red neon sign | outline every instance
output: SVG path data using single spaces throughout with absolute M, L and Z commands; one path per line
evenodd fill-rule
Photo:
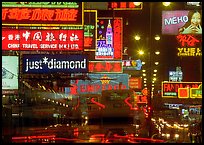
M 196 46 L 196 43 L 199 43 L 201 41 L 197 39 L 192 35 L 187 35 L 179 34 L 181 35 L 177 35 L 177 39 L 179 43 L 180 41 L 181 46 L 188 46 L 193 47 L 191 46 Z
M 79 51 L 83 50 L 83 39 L 84 37 L 83 30 L 49 30 L 45 29 L 37 30 L 32 29 L 34 30 L 26 29 L 28 30 L 22 29 L 17 30 L 15 29 L 3 29 L 2 32 L 2 50 L 46 50 L 44 51 L 51 50 L 49 51 L 58 50 L 75 51 Z
M 105 107 L 106 106 L 100 103 L 95 101 L 94 98 L 91 98 L 91 102 L 99 106 L 104 109 Z
M 75 25 L 81 25 L 83 24 L 82 19 L 83 14 L 82 13 L 82 6 L 78 8 L 33 8 L 17 8 L 19 7 L 13 8 L 2 8 L 2 21 L 3 25 L 10 24 L 18 25 L 21 24 L 27 25 L 32 24 L 32 26 L 35 25 L 49 24 L 50 25 L 66 25 L 70 24 Z
M 89 72 L 98 72 L 103 73 L 101 72 L 110 73 L 119 73 L 123 72 L 122 65 L 122 61 L 89 61 Z

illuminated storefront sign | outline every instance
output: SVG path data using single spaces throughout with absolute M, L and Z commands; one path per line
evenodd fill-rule
M 187 90 L 185 89 L 198 88 L 202 83 L 200 82 L 162 82 L 162 97 L 178 98 L 186 98 L 188 97 L 189 99 L 189 92 L 184 90 Z M 191 96 L 190 97 L 191 99 Z
M 88 74 L 88 77 L 92 80 L 72 80 L 71 83 L 72 87 L 68 88 L 65 88 L 65 93 L 68 94 L 72 95 L 85 94 L 99 94 L 103 91 L 101 90 L 115 90 L 120 88 L 123 89 L 129 89 L 128 80 L 128 74 Z
M 122 73 L 123 71 L 122 65 L 122 61 L 89 61 L 89 72 L 96 73 Z
M 68 51 L 79 51 L 83 50 L 83 30 L 49 30 L 45 29 L 37 30 L 26 29 L 28 30 L 22 29 L 3 29 L 2 32 L 2 50 L 42 50 L 49 51 L 58 50 L 63 51 L 61 50 Z
M 46 55 L 24 54 L 23 57 L 22 65 L 23 65 L 22 69 L 23 73 L 31 74 L 32 73 L 55 73 L 59 72 L 70 73 L 87 73 L 88 71 L 88 60 L 86 55 Z
M 202 13 L 201 11 L 185 10 L 178 10 L 174 11 L 162 11 L 162 34 L 170 35 L 187 34 L 197 34 L 201 35 L 202 33 L 202 20 L 201 22 L 202 17 Z M 192 29 L 189 29 L 189 26 L 192 25 Z M 191 22 L 193 22 L 192 19 L 196 19 L 194 23 Z
M 134 4 L 134 2 L 108 2 L 108 7 L 109 9 L 120 10 L 142 10 L 143 6 L 143 2 L 141 2 L 137 5 Z
M 130 78 L 129 79 L 129 87 L 132 89 L 140 89 L 142 88 L 141 84 L 142 85 L 141 81 L 142 83 L 142 78 L 138 77 L 132 77 Z
M 2 90 L 11 90 L 18 89 L 18 70 L 19 66 L 18 61 L 18 56 L 2 56 Z M 3 93 L 6 94 L 6 92 Z
M 96 43 L 97 35 L 97 10 L 84 10 L 84 51 L 95 51 L 97 42 Z
M 123 64 L 123 69 L 126 70 L 141 70 L 142 65 L 142 61 L 139 59 L 137 60 L 122 60 Z
M 181 82 L 183 78 L 183 73 L 181 69 L 181 67 L 176 67 L 176 71 L 169 71 L 169 81 L 177 82 Z
M 107 17 L 105 18 L 98 18 L 98 24 L 97 22 L 98 27 L 97 32 L 97 45 L 95 55 L 95 59 L 106 59 L 121 60 L 122 58 L 122 44 L 123 44 L 122 40 L 123 27 L 122 29 L 123 23 L 122 18 L 120 18 L 114 17 L 114 22 L 112 17 L 108 18 Z
M 200 39 L 195 36 L 197 35 L 189 35 L 181 34 L 176 36 L 177 40 L 181 47 L 177 48 L 178 50 L 177 56 L 202 56 L 202 51 L 200 47 L 201 45 L 201 40 L 198 40 Z
M 23 26 L 27 25 L 38 26 L 58 26 L 79 25 L 83 25 L 84 16 L 83 12 L 84 7 L 82 2 L 70 2 L 64 3 L 60 6 L 59 3 L 53 2 L 33 2 L 26 4 L 28 3 L 22 2 L 12 2 L 15 3 L 14 5 L 7 2 L 3 4 L 2 13 L 2 25 L 19 25 Z
M 190 97 L 193 98 L 202 98 L 202 83 L 201 86 L 200 84 L 198 88 L 191 88 L 190 91 Z

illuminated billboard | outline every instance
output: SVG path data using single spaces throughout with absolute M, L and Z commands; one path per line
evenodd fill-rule
M 22 59 L 22 72 L 27 74 L 52 73 L 62 72 L 65 73 L 87 73 L 88 71 L 88 57 L 85 55 L 62 55 L 55 55 L 33 54 L 24 54 Z
M 83 49 L 83 39 L 84 35 L 83 34 L 83 30 L 64 30 L 44 29 L 2 29 L 2 50 L 35 50 L 52 51 L 56 50 L 57 51 L 63 51 L 61 50 L 68 51 L 82 51 Z
M 162 97 L 169 98 L 193 98 L 193 96 L 190 96 L 190 89 L 196 89 L 194 88 L 198 89 L 199 87 L 202 83 L 203 82 L 162 82 Z
M 122 61 L 89 61 L 89 72 L 92 73 L 121 73 L 123 72 Z
M 97 45 L 95 53 L 95 59 L 102 59 L 102 60 L 106 59 L 117 60 L 121 60 L 122 58 L 122 53 L 123 45 L 122 47 L 123 41 L 122 42 L 123 38 L 122 39 L 123 32 L 123 23 L 122 18 L 120 18 L 114 17 L 114 21 L 112 16 L 111 18 L 106 17 L 104 18 L 98 18 L 97 27 Z
M 96 43 L 97 35 L 97 10 L 84 10 L 84 51 L 95 51 L 96 45 L 97 41 Z
M 84 15 L 83 16 L 84 10 L 84 3 L 82 2 L 3 2 L 2 7 L 2 25 L 6 25 L 31 26 L 59 26 L 78 25 L 83 25 Z
M 177 10 L 175 11 L 162 11 L 162 34 L 170 35 L 187 34 L 202 34 L 202 13 L 201 11 L 185 10 Z
M 19 64 L 18 57 L 16 56 L 2 56 L 2 90 L 9 90 L 18 89 L 18 72 Z
M 72 95 L 85 94 L 99 94 L 103 91 L 101 90 L 115 90 L 120 88 L 123 89 L 129 89 L 128 81 L 129 75 L 127 74 L 88 74 L 88 77 L 92 80 L 71 80 L 71 83 L 70 83 L 72 86 L 73 87 L 65 88 L 65 93 L 68 94 Z

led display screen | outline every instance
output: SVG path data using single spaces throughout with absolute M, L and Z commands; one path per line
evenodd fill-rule
M 202 34 L 202 11 L 184 10 L 178 10 L 174 11 L 162 11 L 162 34 L 170 35 L 187 34 Z
M 16 56 L 2 56 L 2 90 L 18 89 L 18 70 L 19 66 L 18 57 Z
M 34 74 L 37 73 L 37 74 L 42 73 L 55 73 L 59 72 L 70 73 L 87 73 L 88 71 L 88 60 L 86 55 L 37 55 L 31 54 L 33 55 L 25 54 L 23 56 L 23 61 L 22 63 L 23 67 L 22 69 L 23 73 L 29 74 L 34 73 Z
M 83 50 L 83 39 L 84 35 L 83 34 L 83 30 L 65 30 L 45 29 L 2 29 L 2 50 L 42 50 L 46 51 L 50 50 L 51 51 L 55 50 L 74 51 L 79 51 Z

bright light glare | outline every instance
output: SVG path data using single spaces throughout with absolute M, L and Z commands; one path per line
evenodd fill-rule
M 168 6 L 172 3 L 168 2 L 162 2 L 163 5 L 167 7 Z
M 144 52 L 143 50 L 139 50 L 138 52 L 141 56 L 142 54 L 143 56 Z
M 136 35 L 135 38 L 135 40 L 139 41 L 141 38 L 139 35 Z
M 139 6 L 142 2 L 133 2 L 135 6 Z

